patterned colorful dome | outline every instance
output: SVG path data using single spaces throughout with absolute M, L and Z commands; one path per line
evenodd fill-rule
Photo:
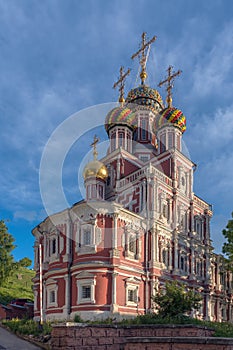
M 157 90 L 151 88 L 145 85 L 140 85 L 140 86 L 129 91 L 126 101 L 128 103 L 133 103 L 151 108 L 153 110 L 163 109 L 164 107 L 162 98 Z
M 165 109 L 160 113 L 160 114 L 156 124 L 156 125 L 153 126 L 157 129 L 161 127 L 170 123 L 177 127 L 181 130 L 182 133 L 184 133 L 186 129 L 186 118 L 183 113 L 183 112 L 178 109 L 177 109 L 174 107 L 169 107 Z
M 125 125 L 133 129 L 137 126 L 137 120 L 135 116 L 135 114 L 130 108 L 126 107 L 117 107 L 113 109 L 107 114 L 105 121 L 105 128 L 108 133 L 109 129 L 115 125 Z

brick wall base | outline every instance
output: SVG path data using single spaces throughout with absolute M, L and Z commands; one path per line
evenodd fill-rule
M 221 338 L 216 338 L 212 337 L 214 331 L 205 327 L 189 325 L 145 325 L 137 326 L 133 325 L 129 326 L 107 325 L 70 324 L 69 324 L 58 325 L 54 326 L 52 331 L 51 346 L 51 350 L 141 350 L 228 350 L 233 350 L 233 339 Z

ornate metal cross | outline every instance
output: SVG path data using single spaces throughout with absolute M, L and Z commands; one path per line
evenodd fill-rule
M 168 74 L 167 78 L 159 83 L 158 86 L 160 87 L 166 83 L 167 83 L 167 87 L 166 88 L 167 92 L 167 96 L 166 100 L 169 108 L 172 107 L 172 90 L 173 86 L 174 78 L 182 73 L 182 71 L 180 70 L 172 74 L 172 72 L 173 66 L 169 66 L 167 70 Z
M 92 148 L 93 146 L 93 152 L 94 160 L 98 159 L 97 158 L 98 153 L 96 147 L 96 146 L 99 141 L 99 139 L 95 134 L 94 137 L 93 141 L 91 145 Z
M 131 70 L 129 68 L 125 74 L 124 72 L 124 68 L 122 65 L 120 68 L 120 76 L 117 82 L 115 82 L 113 86 L 114 90 L 119 84 L 119 102 L 123 104 L 125 100 L 124 99 L 124 94 L 125 80 L 126 78 L 129 74 Z
M 141 71 L 140 75 L 141 79 L 141 82 L 143 85 L 147 77 L 146 68 L 146 58 L 147 60 L 146 50 L 150 48 L 148 47 L 155 41 L 157 37 L 155 36 L 153 36 L 150 40 L 146 42 L 146 34 L 144 31 L 142 34 L 142 39 L 141 48 L 134 54 L 133 54 L 131 58 L 133 59 L 137 57 L 138 55 L 140 58 Z

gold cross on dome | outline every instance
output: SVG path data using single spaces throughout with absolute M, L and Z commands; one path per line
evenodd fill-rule
M 119 84 L 119 101 L 122 105 L 123 104 L 125 100 L 124 99 L 124 94 L 125 80 L 126 78 L 129 74 L 131 70 L 129 68 L 125 74 L 124 72 L 124 68 L 122 65 L 120 68 L 120 76 L 117 82 L 115 82 L 113 86 L 114 90 Z
M 96 147 L 96 146 L 99 141 L 99 139 L 95 134 L 94 137 L 92 144 L 91 142 L 91 147 L 93 147 L 93 152 L 94 160 L 98 159 L 97 158 L 98 153 Z
M 171 66 L 169 66 L 167 70 L 168 74 L 167 78 L 159 83 L 158 86 L 160 87 L 166 83 L 167 83 L 167 89 L 166 87 L 167 92 L 167 96 L 166 100 L 169 108 L 172 107 L 172 90 L 173 86 L 174 78 L 182 73 L 182 71 L 180 70 L 172 74 L 172 71 L 173 67 Z
M 140 58 L 141 71 L 140 75 L 141 79 L 141 82 L 143 85 L 147 77 L 146 69 L 147 53 L 150 46 L 156 39 L 158 37 L 154 36 L 150 39 L 150 40 L 146 42 L 146 34 L 144 31 L 142 34 L 142 39 L 141 48 L 134 54 L 133 54 L 131 58 L 133 59 L 137 57 L 138 55 Z

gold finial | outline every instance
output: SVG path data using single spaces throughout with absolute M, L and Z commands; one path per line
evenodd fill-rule
M 99 141 L 99 137 L 98 139 L 96 135 L 95 134 L 93 141 L 91 145 L 92 148 L 93 146 L 93 154 L 94 160 L 97 160 L 97 157 L 98 153 L 96 147 L 96 146 Z
M 120 76 L 118 80 L 113 86 L 114 90 L 119 84 L 119 101 L 122 105 L 123 104 L 125 100 L 124 98 L 124 94 L 125 80 L 127 76 L 130 72 L 132 70 L 128 69 L 126 73 L 124 73 L 124 68 L 122 65 L 120 68 Z
M 153 36 L 147 43 L 146 40 L 146 34 L 144 31 L 142 34 L 142 39 L 141 48 L 134 54 L 133 54 L 131 58 L 133 59 L 138 56 L 140 57 L 141 73 L 140 72 L 141 84 L 143 85 L 147 77 L 146 66 L 147 56 L 146 49 L 149 49 L 149 46 L 155 41 L 157 37 L 155 36 Z
M 167 89 L 166 87 L 167 92 L 167 96 L 166 100 L 169 108 L 172 107 L 172 90 L 173 86 L 174 78 L 182 73 L 182 71 L 180 70 L 172 74 L 172 71 L 173 67 L 171 66 L 169 66 L 167 70 L 168 74 L 167 78 L 159 83 L 158 86 L 160 87 L 166 83 L 167 83 Z

